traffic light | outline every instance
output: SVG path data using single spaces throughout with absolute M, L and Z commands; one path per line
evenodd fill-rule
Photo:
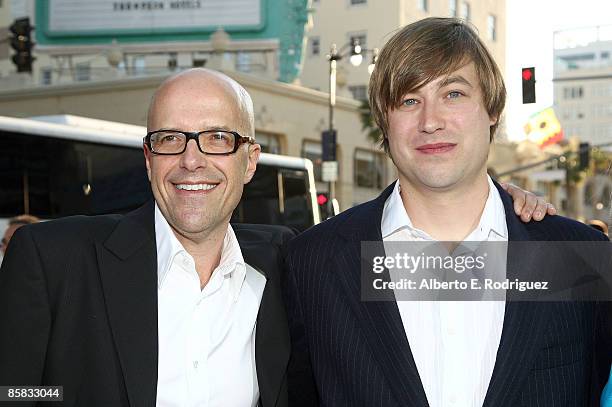
M 322 206 L 327 204 L 328 200 L 329 201 L 327 193 L 319 193 L 317 197 L 317 203 Z
M 328 130 L 322 132 L 322 161 L 336 161 L 336 146 L 337 134 L 336 130 Z
M 584 170 L 589 168 L 590 156 L 590 146 L 588 142 L 584 142 L 579 144 L 579 168 L 580 170 Z
M 318 193 L 317 196 L 317 201 L 322 220 L 323 220 L 327 219 L 333 215 L 331 215 L 329 197 L 328 193 Z
M 535 70 L 534 66 L 529 68 L 522 68 L 522 90 L 523 104 L 531 103 L 535 103 L 536 101 L 535 82 L 536 84 L 535 75 Z
M 33 28 L 30 24 L 30 18 L 26 17 L 15 20 L 9 29 L 12 34 L 11 43 L 11 47 L 15 50 L 15 54 L 12 56 L 12 60 L 17 68 L 17 72 L 32 72 L 32 63 L 35 59 L 32 55 L 32 49 L 34 45 L 31 38 L 31 32 Z

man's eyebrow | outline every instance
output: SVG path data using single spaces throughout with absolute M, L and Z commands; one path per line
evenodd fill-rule
M 439 88 L 441 88 L 451 84 L 458 83 L 463 84 L 470 87 L 471 88 L 473 87 L 471 83 L 461 75 L 457 75 L 453 76 L 450 76 L 441 82 L 440 83 Z

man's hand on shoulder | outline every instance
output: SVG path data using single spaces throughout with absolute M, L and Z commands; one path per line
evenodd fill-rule
M 510 194 L 513 200 L 514 208 L 516 215 L 520 217 L 523 222 L 528 222 L 532 219 L 536 221 L 540 221 L 547 215 L 556 215 L 556 209 L 552 204 L 547 202 L 544 198 L 539 197 L 531 192 L 522 189 L 517 186 L 510 183 L 501 183 L 502 188 Z

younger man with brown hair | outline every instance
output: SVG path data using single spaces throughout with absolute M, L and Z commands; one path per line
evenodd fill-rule
M 490 145 L 505 105 L 505 86 L 499 69 L 474 30 L 465 22 L 452 18 L 430 18 L 408 25 L 396 33 L 382 49 L 370 81 L 370 105 L 384 137 L 382 143 L 397 168 L 400 177 L 376 199 L 353 208 L 296 237 L 288 247 L 285 290 L 292 342 L 289 387 L 291 405 L 364 406 L 493 406 L 542 405 L 585 406 L 598 401 L 610 363 L 610 349 L 602 346 L 603 319 L 593 303 L 528 303 L 496 301 L 380 301 L 363 301 L 361 295 L 361 242 L 415 242 L 456 241 L 569 240 L 605 240 L 605 236 L 577 222 L 560 217 L 547 217 L 541 222 L 522 223 L 514 213 L 510 196 L 487 175 L 487 159 Z

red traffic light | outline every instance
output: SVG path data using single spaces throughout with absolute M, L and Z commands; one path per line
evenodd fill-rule
M 317 199 L 317 201 L 319 205 L 323 205 L 327 203 L 328 201 L 328 199 L 326 195 L 324 194 L 318 194 Z
M 526 68 L 522 68 L 522 90 L 523 104 L 532 103 L 536 103 L 536 91 L 535 86 L 536 82 L 535 71 L 535 67 L 528 67 Z

